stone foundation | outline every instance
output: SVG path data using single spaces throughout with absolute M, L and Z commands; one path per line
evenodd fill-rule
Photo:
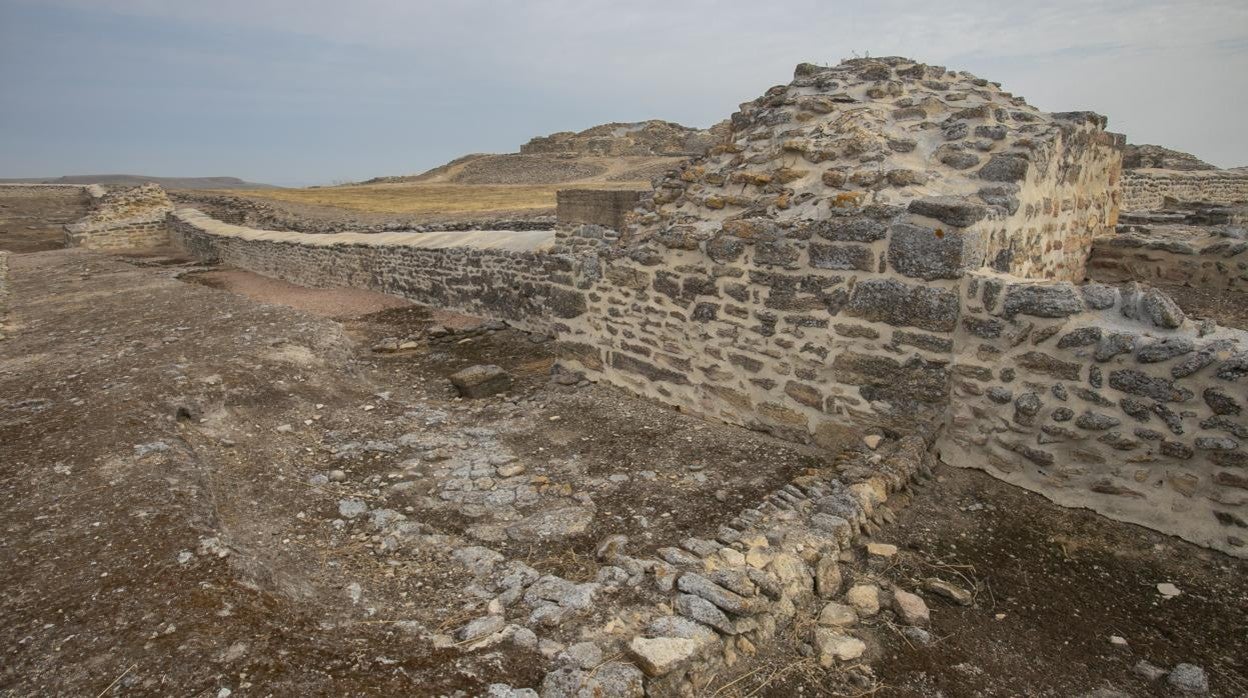
M 1248 202 L 1248 173 L 1218 170 L 1183 171 L 1142 169 L 1124 172 L 1122 183 L 1122 209 L 1129 211 L 1157 210 L 1163 207 L 1167 199 L 1185 202 L 1202 202 L 1224 204 Z

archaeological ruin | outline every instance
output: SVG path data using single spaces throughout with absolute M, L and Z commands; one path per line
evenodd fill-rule
M 651 575 L 661 608 L 643 629 L 614 639 L 621 658 L 551 671 L 546 684 L 595 685 L 605 695 L 687 695 L 727 660 L 765 641 L 803 605 L 842 598 L 838 553 L 879 526 L 881 506 L 936 462 L 978 469 L 1068 507 L 1083 507 L 1244 559 L 1248 553 L 1248 332 L 1190 317 L 1150 280 L 1215 290 L 1248 289 L 1248 240 L 1207 225 L 1208 206 L 1248 201 L 1248 173 L 1123 167 L 1124 139 L 1092 112 L 1045 113 L 986 79 L 902 58 L 869 58 L 827 67 L 801 63 L 791 80 L 742 105 L 722 132 L 687 132 L 655 122 L 643 130 L 672 152 L 704 151 L 653 182 L 652 192 L 561 191 L 556 229 L 314 234 L 249 228 L 174 206 L 155 185 L 115 192 L 92 191 L 92 211 L 65 231 L 71 246 L 108 251 L 172 244 L 203 264 L 219 264 L 310 287 L 367 289 L 494 320 L 556 339 L 560 371 L 624 389 L 675 409 L 822 449 L 841 450 L 869 433 L 887 444 L 835 477 L 810 477 L 779 489 L 719 528 L 719 537 L 665 549 L 662 561 L 640 561 L 608 547 L 602 555 L 624 578 Z M 533 613 L 517 623 L 541 634 L 593 602 L 593 585 L 507 573 L 484 547 L 463 551 L 491 592 L 528 604 Z M 524 152 L 556 152 L 573 142 L 606 153 L 629 147 L 588 132 L 533 140 Z M 851 633 L 835 626 L 818 630 L 825 667 L 862 653 Z M 912 625 L 923 625 L 927 611 L 901 591 L 892 602 Z M 1206 209 L 1159 213 L 1177 202 L 1204 202 Z M 0 252 L 0 314 L 5 307 L 5 255 Z M 503 620 L 488 620 L 490 633 L 503 632 Z

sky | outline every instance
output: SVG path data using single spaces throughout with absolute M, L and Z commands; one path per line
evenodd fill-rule
M 912 2 L 897 0 L 629 0 L 457 0 L 0 0 L 0 177 L 127 173 L 155 176 L 231 176 L 288 186 L 356 181 L 376 176 L 416 173 L 471 152 L 512 152 L 533 136 L 610 122 L 659 118 L 705 128 L 774 85 L 788 83 L 798 62 L 830 64 L 855 56 L 901 55 L 985 77 L 1047 111 L 1092 110 L 1109 116 L 1111 130 L 1127 134 L 1129 142 L 1164 144 L 1223 167 L 1248 166 L 1248 141 L 1241 126 L 1248 111 L 1248 0 L 957 0 Z

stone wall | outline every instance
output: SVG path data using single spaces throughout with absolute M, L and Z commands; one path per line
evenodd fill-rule
M 1089 264 L 1097 279 L 1110 282 L 1137 280 L 1183 285 L 1217 291 L 1248 291 L 1248 241 L 1243 236 L 1243 227 L 1216 228 L 1189 226 L 1160 226 L 1156 228 L 1138 231 L 1126 229 L 1114 235 L 1098 238 L 1095 242 Z
M 544 252 L 554 238 L 551 232 L 478 231 L 467 233 L 310 234 L 256 230 L 216 221 L 193 209 L 181 209 L 168 216 L 171 241 L 202 261 L 217 262 L 306 286 L 365 288 L 406 298 L 425 304 L 508 321 L 528 330 L 546 332 L 559 320 L 585 311 L 583 295 L 571 289 L 571 261 Z
M 1224 204 L 1248 202 L 1248 174 L 1224 170 L 1186 171 L 1139 169 L 1124 172 L 1122 180 L 1122 209 L 1129 211 L 1155 210 L 1163 208 L 1167 198 L 1182 202 L 1202 202 Z
M 644 192 L 635 190 L 570 189 L 557 191 L 557 220 L 560 225 L 590 224 L 602 226 L 615 230 L 623 230 L 627 222 L 627 217 L 639 203 Z
M 949 367 L 960 310 L 959 286 L 965 273 L 986 267 L 1037 278 L 1081 279 L 1092 237 L 1114 226 L 1120 137 L 1104 132 L 1104 118 L 1086 113 L 1046 115 L 984 80 L 901 59 L 873 59 L 827 68 L 802 65 L 791 85 L 775 87 L 733 116 L 732 139 L 662 179 L 618 244 L 602 244 L 595 256 L 586 314 L 566 323 L 566 363 L 590 375 L 693 412 L 800 440 L 833 445 L 850 428 L 880 427 L 902 432 L 928 428 L 942 418 L 948 399 Z M 583 254 L 603 236 L 594 225 L 560 231 L 561 250 Z
M 1105 285 L 1039 284 L 988 274 L 969 276 L 964 289 L 964 310 L 957 333 L 948 428 L 939 445 L 944 461 L 981 468 L 1000 478 L 1041 493 L 1062 505 L 1087 507 L 1120 520 L 1141 524 L 1238 555 L 1248 555 L 1248 415 L 1243 414 L 1248 372 L 1248 333 L 1189 322 L 1173 301 L 1159 291 L 1134 284 L 1119 289 Z
M 1242 555 L 1244 400 L 1240 377 L 1248 371 L 1243 333 L 1191 325 L 1168 298 L 1146 289 L 1078 288 L 1094 237 L 1110 235 L 1117 218 L 1121 137 L 1104 131 L 1105 119 L 1089 113 L 1044 114 L 986 80 L 892 57 L 849 61 L 833 69 L 801 65 L 792 84 L 772 89 L 733 116 L 731 138 L 659 180 L 618 231 L 592 223 L 563 225 L 554 233 L 310 235 L 239 229 L 186 209 L 171 216 L 173 239 L 197 256 L 307 285 L 368 287 L 437 306 L 496 318 L 557 336 L 563 366 L 688 411 L 824 447 L 837 447 L 861 429 L 942 438 L 948 462 L 986 470 L 1064 503 L 1090 507 Z
M 67 246 L 102 250 L 141 249 L 168 244 L 169 240 L 165 217 L 173 208 L 163 189 L 157 185 L 149 184 L 104 193 L 93 185 L 101 195 L 94 197 L 92 210 L 82 219 L 65 227 Z

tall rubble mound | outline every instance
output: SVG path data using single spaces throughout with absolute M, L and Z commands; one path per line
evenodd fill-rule
M 774 87 L 732 116 L 730 139 L 657 182 L 651 210 L 638 218 L 629 241 L 649 240 L 683 249 L 724 238 L 820 238 L 863 246 L 855 258 L 871 258 L 871 268 L 924 279 L 954 278 L 966 269 L 986 266 L 997 271 L 1035 278 L 1080 279 L 1092 235 L 1114 225 L 1117 207 L 1113 189 L 1119 175 L 1122 137 L 1105 132 L 1106 118 L 1089 112 L 1045 114 L 987 80 L 898 57 L 848 60 L 834 67 L 799 64 L 791 84 Z M 889 238 L 887 255 L 868 255 L 871 244 Z

